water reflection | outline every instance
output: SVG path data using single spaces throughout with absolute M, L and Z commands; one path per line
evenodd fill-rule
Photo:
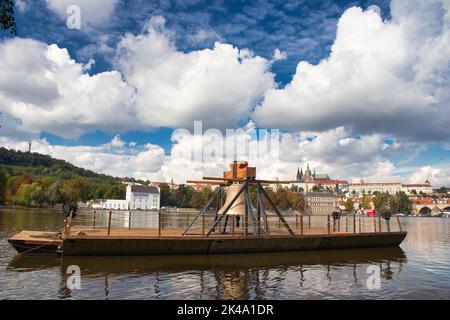
M 100 257 L 59 257 L 52 255 L 26 255 L 16 256 L 8 265 L 7 270 L 17 272 L 58 268 L 61 276 L 59 297 L 66 299 L 74 296 L 65 284 L 67 279 L 66 270 L 69 265 L 79 265 L 83 281 L 102 278 L 102 284 L 97 283 L 97 288 L 103 287 L 102 297 L 108 300 L 111 285 L 109 277 L 119 278 L 131 276 L 135 278 L 146 279 L 151 278 L 153 292 L 147 296 L 157 299 L 161 297 L 161 288 L 167 287 L 166 274 L 190 274 L 189 279 L 178 279 L 179 283 L 171 284 L 178 286 L 184 282 L 189 286 L 193 286 L 193 279 L 199 282 L 194 285 L 199 288 L 199 293 L 202 297 L 228 299 L 247 299 L 251 298 L 262 299 L 266 296 L 266 288 L 283 288 L 285 280 L 293 276 L 300 288 L 305 286 L 308 281 L 308 274 L 317 273 L 317 268 L 322 270 L 326 273 L 324 279 L 328 285 L 342 281 L 342 273 L 335 270 L 341 267 L 351 268 L 352 282 L 358 285 L 358 275 L 365 272 L 365 266 L 376 264 L 380 266 L 381 274 L 384 279 L 390 280 L 394 272 L 400 274 L 403 264 L 407 262 L 405 252 L 399 248 L 376 248 L 371 250 L 365 249 L 339 250 L 315 252 L 299 252 L 252 254 L 173 256 Z M 395 272 L 390 265 L 396 265 Z
M 0 299 L 169 299 L 310 299 L 424 299 L 450 299 L 450 252 L 448 248 L 450 241 L 450 219 L 428 218 L 402 218 L 403 229 L 409 232 L 400 248 L 361 249 L 308 252 L 194 256 L 91 257 L 60 257 L 53 255 L 27 255 L 19 256 L 7 242 L 7 238 L 21 229 L 57 231 L 61 229 L 63 218 L 58 210 L 0 210 Z M 82 290 L 68 290 L 66 283 L 68 277 L 66 273 L 68 265 L 78 265 L 81 270 L 81 280 Z M 381 288 L 377 290 L 368 290 L 368 266 L 379 266 L 381 273 Z

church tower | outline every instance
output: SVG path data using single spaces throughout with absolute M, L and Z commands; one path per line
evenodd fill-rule
M 297 181 L 302 181 L 303 177 L 303 169 L 300 170 L 298 167 L 296 178 Z

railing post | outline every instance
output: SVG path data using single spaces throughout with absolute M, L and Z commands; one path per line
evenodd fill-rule
M 346 216 L 345 219 L 345 229 L 346 231 L 344 232 L 348 233 L 348 216 Z
M 328 234 L 329 236 L 331 232 L 330 227 L 330 215 L 327 215 L 327 224 Z
M 296 227 L 298 230 L 298 214 L 296 214 Z
M 353 233 L 356 233 L 356 216 L 357 215 L 353 214 Z
M 399 216 L 397 214 L 396 216 L 398 224 L 398 226 L 401 233 L 402 231 L 402 229 Z
M 236 216 L 234 215 L 232 215 L 232 234 L 234 237 L 235 233 L 235 222 L 236 218 L 235 220 Z
M 381 215 L 378 215 L 379 229 L 380 234 L 382 231 L 382 226 Z
M 374 233 L 378 232 L 377 231 L 376 226 L 376 219 L 375 215 L 373 220 L 374 224 Z
M 158 213 L 158 237 L 161 237 L 161 220 L 162 222 L 161 215 L 161 210 L 159 210 Z
M 359 233 L 363 233 L 361 231 L 362 227 L 361 220 L 362 217 L 359 217 Z
M 205 213 L 203 213 L 202 216 L 202 236 L 205 236 Z
M 309 215 L 308 218 L 308 227 L 310 230 L 311 226 L 311 215 Z
M 129 224 L 129 228 L 127 229 L 131 229 L 131 220 L 132 212 L 130 209 L 129 214 L 129 222 L 128 220 Z
M 109 213 L 108 226 L 108 228 L 107 235 L 110 236 L 111 226 L 112 212 L 110 209 Z
M 68 234 L 70 235 L 71 228 L 72 224 L 73 211 L 71 210 L 70 209 L 70 214 L 68 220 Z
M 93 215 L 93 229 L 97 228 L 96 227 L 96 210 L 94 210 Z
M 305 234 L 304 233 L 304 232 L 303 228 L 304 230 L 303 225 L 303 215 L 300 216 L 300 221 L 301 235 Z

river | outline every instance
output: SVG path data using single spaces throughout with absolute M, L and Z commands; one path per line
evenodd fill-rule
M 194 256 L 103 257 L 59 257 L 55 255 L 18 255 L 7 241 L 8 237 L 23 229 L 57 231 L 62 229 L 63 219 L 58 210 L 42 210 L 0 209 L 0 299 L 269 299 L 450 299 L 450 218 L 419 218 L 407 217 L 401 218 L 403 229 L 409 232 L 400 248 L 387 248 L 307 252 Z M 79 288 L 69 289 L 67 283 L 69 276 L 67 272 L 69 266 L 78 266 L 81 272 Z

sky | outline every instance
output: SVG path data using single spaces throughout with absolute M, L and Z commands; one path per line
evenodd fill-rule
M 257 168 L 258 178 L 294 179 L 299 166 L 305 168 L 307 163 L 318 173 L 328 173 L 332 178 L 359 181 L 421 183 L 428 179 L 435 187 L 450 186 L 450 0 L 296 1 L 235 1 L 167 0 L 163 1 L 125 0 L 15 0 L 15 11 L 19 34 L 15 37 L 0 30 L 0 146 L 21 150 L 28 150 L 28 142 L 32 140 L 32 151 L 51 155 L 82 167 L 116 176 L 181 183 L 207 175 L 220 175 L 234 159 L 247 160 Z M 265 150 L 267 134 L 277 142 Z

